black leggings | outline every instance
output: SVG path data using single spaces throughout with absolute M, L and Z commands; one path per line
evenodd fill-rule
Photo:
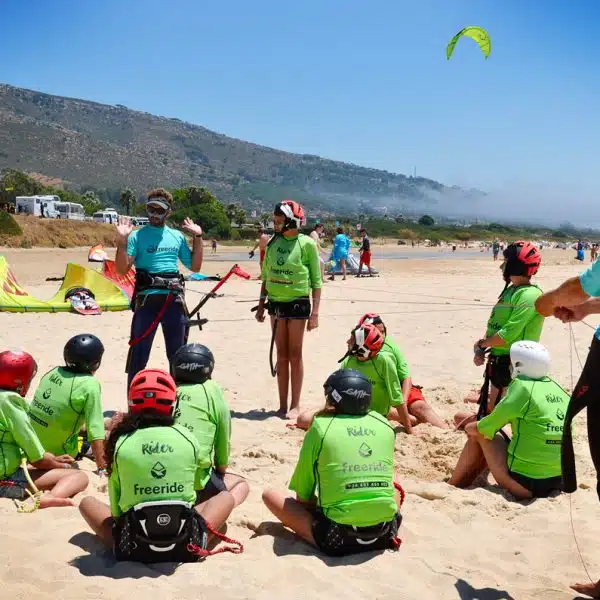
M 576 470 L 571 429 L 571 425 L 574 418 L 581 410 L 587 407 L 587 423 L 590 452 L 597 475 L 597 492 L 600 499 L 600 340 L 594 337 L 586 362 L 577 384 L 572 394 L 564 422 L 562 449 L 562 462 L 563 490 L 568 493 L 576 492 L 577 486 Z

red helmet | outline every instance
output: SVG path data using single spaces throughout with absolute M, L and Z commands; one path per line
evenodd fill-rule
M 32 381 L 36 374 L 38 369 L 37 364 L 33 357 L 28 353 L 19 351 L 5 351 L 0 353 L 0 390 L 7 390 L 16 392 L 25 397 L 28 391 Z
M 147 410 L 153 410 L 163 415 L 169 416 L 174 414 L 177 402 L 176 393 L 176 384 L 172 377 L 165 371 L 158 369 L 145 369 L 136 374 L 131 383 L 128 395 L 128 400 L 129 412 L 132 414 L 137 414 Z
M 377 327 L 373 324 L 366 323 L 356 327 L 352 332 L 354 339 L 354 345 L 350 352 L 350 354 L 365 358 L 371 358 L 377 355 L 384 343 L 384 337 Z
M 305 215 L 304 210 L 301 205 L 294 201 L 290 200 L 284 200 L 276 205 L 274 212 L 277 215 L 283 215 L 286 217 L 286 221 L 284 225 L 284 229 L 299 229 L 305 223 Z
M 512 276 L 520 276 L 531 277 L 537 273 L 541 264 L 541 255 L 536 246 L 529 242 L 523 241 L 518 241 L 508 245 L 504 252 L 505 263 L 504 274 L 506 279 Z

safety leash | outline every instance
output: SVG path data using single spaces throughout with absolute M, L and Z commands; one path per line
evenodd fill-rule
M 205 522 L 207 530 L 218 539 L 230 545 L 228 546 L 221 546 L 214 550 L 205 549 L 193 544 L 188 544 L 187 548 L 189 552 L 199 557 L 204 558 L 226 552 L 230 552 L 234 554 L 239 554 L 244 551 L 244 547 L 242 543 L 232 538 L 228 537 L 216 530 L 206 521 Z

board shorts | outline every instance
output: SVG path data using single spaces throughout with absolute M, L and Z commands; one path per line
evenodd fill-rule
M 508 387 L 513 379 L 510 370 L 510 366 L 511 364 L 509 355 L 491 355 L 487 367 L 489 369 L 490 381 L 497 389 L 503 389 Z
M 279 319 L 296 319 L 301 320 L 309 318 L 311 313 L 311 305 L 309 297 L 303 297 L 285 302 L 281 302 L 269 300 L 268 303 L 268 314 Z
M 207 501 L 219 493 L 227 490 L 224 481 L 223 476 L 215 470 L 211 469 L 209 480 L 203 489 L 196 492 L 196 505 Z
M 369 251 L 363 251 L 360 257 L 360 264 L 363 264 L 369 266 L 371 265 L 371 252 Z
M 11 476 L 1 481 L 0 482 L 0 498 L 6 498 L 18 500 L 24 500 L 27 496 L 28 481 L 22 467 L 19 467 Z
M 391 521 L 382 523 L 369 527 L 363 527 L 355 528 L 351 526 L 339 524 L 329 519 L 319 510 L 314 510 L 313 515 L 312 533 L 316 544 L 320 551 L 330 556 L 342 556 L 378 550 L 396 549 L 400 546 L 397 535 L 402 519 L 400 512 Z
M 558 491 L 562 491 L 562 476 L 540 479 L 535 479 L 515 472 L 509 471 L 510 476 L 521 485 L 531 492 L 534 498 L 546 498 L 553 492 Z
M 408 409 L 413 403 L 418 401 L 422 401 L 427 402 L 422 392 L 422 388 L 418 386 L 413 385 L 409 394 L 406 405 Z

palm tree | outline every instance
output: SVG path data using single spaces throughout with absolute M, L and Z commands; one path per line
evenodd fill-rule
M 230 226 L 234 220 L 236 215 L 239 208 L 238 204 L 233 203 L 229 203 L 231 204 L 228 204 L 225 210 L 227 216 L 229 220 Z
M 125 208 L 127 215 L 131 215 L 135 208 L 137 203 L 136 197 L 133 191 L 129 188 L 125 188 L 120 195 L 120 203 L 123 208 Z
M 245 210 L 240 207 L 238 207 L 235 214 L 234 219 L 236 223 L 239 227 L 242 227 L 246 221 L 246 214 Z

